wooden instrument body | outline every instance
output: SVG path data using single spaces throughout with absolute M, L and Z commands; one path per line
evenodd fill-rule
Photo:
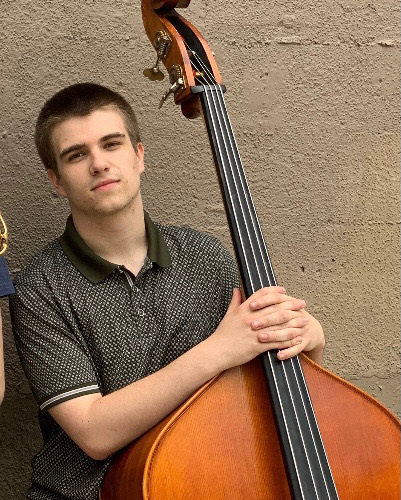
M 115 459 L 107 474 L 101 490 L 101 500 L 291 500 L 271 408 L 266 398 L 266 385 L 259 359 L 227 371 L 207 383 L 189 400 L 147 433 L 129 446 Z M 302 364 L 340 500 L 398 500 L 400 496 L 400 425 L 396 418 L 384 407 L 369 395 L 314 363 L 305 356 L 301 355 Z

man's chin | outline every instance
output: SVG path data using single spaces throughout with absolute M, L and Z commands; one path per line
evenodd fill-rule
M 92 216 L 96 214 L 99 216 L 108 217 L 113 216 L 127 212 L 131 211 L 131 206 L 133 205 L 132 200 L 128 202 L 124 202 L 106 203 L 97 205 L 92 208 L 87 210 L 87 215 Z

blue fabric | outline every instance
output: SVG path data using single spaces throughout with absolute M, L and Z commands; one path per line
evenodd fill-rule
M 7 266 L 5 259 L 2 257 L 0 257 L 0 297 L 3 297 L 14 293 L 15 292 L 14 288 Z

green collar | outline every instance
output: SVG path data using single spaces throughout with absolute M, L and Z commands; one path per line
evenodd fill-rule
M 110 262 L 95 254 L 88 246 L 78 233 L 74 225 L 71 215 L 67 219 L 66 227 L 63 234 L 58 240 L 63 250 L 72 263 L 86 278 L 94 283 L 100 282 L 116 269 L 118 265 Z M 155 263 L 164 268 L 171 266 L 171 259 L 169 251 L 165 241 L 160 231 L 157 227 L 151 220 L 148 214 L 144 211 L 144 217 L 145 227 L 148 243 L 148 251 L 147 256 L 150 261 Z

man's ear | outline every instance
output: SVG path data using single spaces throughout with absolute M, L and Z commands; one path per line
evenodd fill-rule
M 56 191 L 58 195 L 62 197 L 66 197 L 66 194 L 61 182 L 61 180 L 57 173 L 53 170 L 48 168 L 47 172 L 48 178 L 53 187 Z
M 145 169 L 144 164 L 144 147 L 142 143 L 140 142 L 136 144 L 135 153 L 137 157 L 138 161 L 139 172 L 142 173 L 143 173 Z

